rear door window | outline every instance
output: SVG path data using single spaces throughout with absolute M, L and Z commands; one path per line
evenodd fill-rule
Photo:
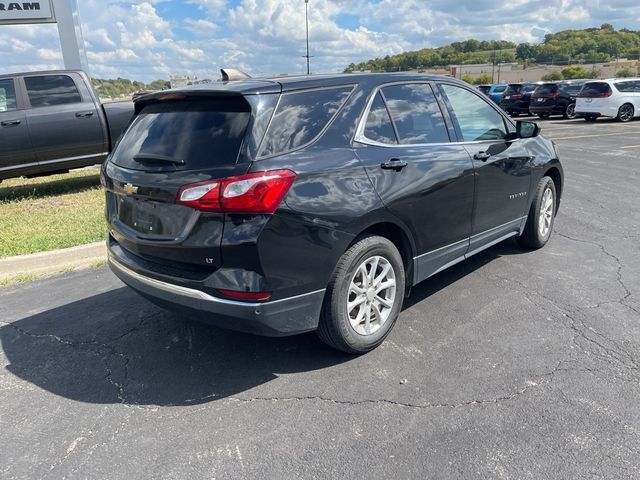
M 446 143 L 450 141 L 447 128 L 437 101 L 429 84 L 406 84 L 386 87 L 382 90 L 392 121 L 395 126 L 400 144 L 415 144 Z
M 4 79 L 0 81 L 0 113 L 3 112 L 12 111 L 17 109 L 17 104 L 15 88 L 13 79 Z
M 304 146 L 314 141 L 331 121 L 353 91 L 353 85 L 328 88 L 283 93 L 266 134 L 259 153 L 260 158 L 288 152 Z
M 24 78 L 30 103 L 33 108 L 52 106 L 65 104 L 82 103 L 82 98 L 72 78 L 66 75 L 44 75 Z
M 507 130 L 503 117 L 486 101 L 481 97 L 463 88 L 454 85 L 442 84 L 441 86 L 449 101 L 464 141 L 500 140 L 506 138 Z
M 141 112 L 137 115 L 121 140 L 113 155 L 113 162 L 122 167 L 141 170 L 170 169 L 203 169 L 236 163 L 250 117 L 250 107 L 242 97 L 194 98 L 190 99 L 154 103 L 144 107 Z

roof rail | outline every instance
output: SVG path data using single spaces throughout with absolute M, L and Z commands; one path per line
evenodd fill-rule
M 221 68 L 222 82 L 241 80 L 252 78 L 247 74 L 240 70 L 232 68 Z

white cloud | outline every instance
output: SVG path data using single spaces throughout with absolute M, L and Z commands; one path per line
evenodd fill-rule
M 240 0 L 232 9 L 228 0 L 81 0 L 80 10 L 91 73 L 100 77 L 122 77 L 149 80 L 174 74 L 195 74 L 202 78 L 215 78 L 220 66 L 234 66 L 256 74 L 305 72 L 305 41 L 304 2 L 300 0 Z M 401 0 L 309 0 L 312 72 L 341 72 L 350 62 L 471 38 L 537 42 L 548 32 L 568 28 L 583 28 L 609 22 L 620 28 L 640 29 L 640 5 L 637 0 L 514 0 L 508 2 L 493 0 Z M 58 36 L 55 25 L 25 25 L 0 27 L 0 43 L 9 47 L 0 51 L 0 61 L 4 72 L 62 67 Z

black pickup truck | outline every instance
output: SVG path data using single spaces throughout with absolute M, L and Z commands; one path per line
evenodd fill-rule
M 121 102 L 102 105 L 87 75 L 83 71 L 66 70 L 58 71 L 34 72 L 0 75 L 0 180 L 21 176 L 36 176 L 64 172 L 70 169 L 101 163 L 108 155 L 120 135 L 131 119 L 133 112 L 133 102 Z

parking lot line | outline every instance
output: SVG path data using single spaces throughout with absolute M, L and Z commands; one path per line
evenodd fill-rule
M 622 146 L 618 148 L 624 149 L 639 148 L 640 148 L 640 145 L 629 145 L 627 146 Z
M 556 138 L 548 137 L 552 140 L 565 140 L 574 139 L 589 138 L 593 138 L 607 136 L 612 136 L 627 135 L 630 133 L 626 132 L 617 132 L 617 133 L 595 134 L 570 136 L 564 137 L 554 137 Z

